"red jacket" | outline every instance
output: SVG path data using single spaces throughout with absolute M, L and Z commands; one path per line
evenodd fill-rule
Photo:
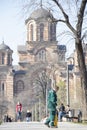
M 16 112 L 20 111 L 21 113 L 22 109 L 22 104 L 20 103 L 21 104 L 17 104 L 16 107 Z

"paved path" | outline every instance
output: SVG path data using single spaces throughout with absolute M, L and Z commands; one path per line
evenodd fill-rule
M 1 125 L 0 126 L 0 130 L 49 130 L 50 129 L 55 130 L 53 129 L 58 130 L 87 130 L 87 125 L 75 124 L 76 123 L 63 122 L 59 122 L 59 124 L 58 128 L 49 128 L 42 123 L 40 122 L 12 122 L 10 123 L 4 123 Z

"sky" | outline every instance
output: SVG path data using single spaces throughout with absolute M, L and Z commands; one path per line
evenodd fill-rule
M 15 2 L 13 1 L 15 0 L 0 0 L 0 43 L 1 45 L 4 40 L 4 43 L 10 47 L 13 51 L 13 63 L 14 65 L 19 63 L 18 62 L 19 58 L 18 60 L 17 47 L 19 45 L 24 45 L 26 41 L 26 32 L 25 23 L 24 19 L 21 14 L 21 9 L 19 5 Z
M 4 40 L 4 43 L 10 47 L 13 51 L 13 65 L 17 65 L 19 60 L 18 53 L 17 54 L 17 49 L 18 45 L 25 45 L 26 41 L 26 29 L 25 20 L 26 20 L 22 11 L 22 6 L 23 6 L 21 2 L 18 2 L 21 0 L 0 0 L 0 43 L 1 45 Z M 72 47 L 72 44 L 67 46 L 68 47 L 67 50 L 70 50 L 67 54 L 69 54 L 70 51 L 70 53 L 73 52 L 73 49 L 71 50 L 69 49 L 74 47 Z M 65 43 L 65 39 L 61 38 L 59 42 L 61 44 Z M 58 32 L 60 28 L 61 31 L 61 26 L 58 27 Z

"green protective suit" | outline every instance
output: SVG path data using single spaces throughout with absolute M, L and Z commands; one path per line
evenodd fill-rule
M 56 113 L 57 100 L 57 96 L 55 91 L 54 90 L 50 90 L 48 94 L 48 106 L 49 114 L 49 118 L 47 119 L 45 124 L 47 125 L 54 126 L 54 121 Z

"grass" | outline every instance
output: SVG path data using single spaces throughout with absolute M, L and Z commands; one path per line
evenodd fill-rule
M 2 122 L 3 121 L 0 121 L 0 126 Z

